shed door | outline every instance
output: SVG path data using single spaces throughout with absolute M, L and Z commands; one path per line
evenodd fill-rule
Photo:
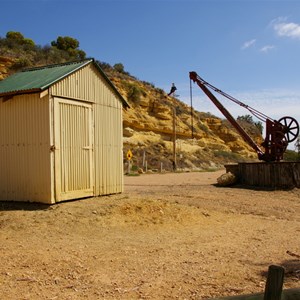
M 84 103 L 65 99 L 54 98 L 54 122 L 55 144 L 55 189 L 56 201 L 80 198 L 84 197 L 93 196 L 93 147 L 92 112 L 92 105 L 88 103 Z

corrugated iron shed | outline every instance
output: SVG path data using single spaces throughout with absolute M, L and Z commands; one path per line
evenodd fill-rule
M 119 193 L 123 192 L 123 170 L 122 109 L 129 106 L 94 60 L 90 59 L 78 62 L 74 62 L 29 69 L 14 75 L 0 82 L 0 201 L 31 201 L 51 204 L 67 200 Z
M 98 70 L 122 102 L 124 107 L 129 107 L 129 105 L 125 99 L 121 95 L 109 79 L 96 62 L 92 59 L 88 59 L 82 61 L 63 63 L 65 64 L 58 64 L 41 67 L 26 69 L 21 72 L 12 75 L 4 80 L 0 81 L 0 96 L 7 96 L 20 94 L 24 94 L 36 92 L 40 92 L 48 88 L 55 83 L 61 80 L 80 69 L 89 64 L 92 63 L 96 66 Z

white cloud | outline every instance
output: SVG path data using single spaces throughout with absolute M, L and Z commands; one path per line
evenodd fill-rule
M 282 20 L 284 19 L 281 18 L 279 18 L 273 21 L 272 20 L 272 24 L 273 28 L 278 36 L 283 37 L 288 37 L 293 38 L 300 39 L 300 24 L 294 23 L 292 22 L 288 23 Z
M 275 48 L 275 46 L 273 45 L 265 45 L 267 46 L 263 46 L 260 50 L 261 52 L 266 53 L 267 53 L 271 50 Z
M 252 39 L 252 40 L 247 41 L 242 45 L 241 49 L 243 49 L 243 50 L 248 48 L 252 46 L 256 43 L 256 39 Z

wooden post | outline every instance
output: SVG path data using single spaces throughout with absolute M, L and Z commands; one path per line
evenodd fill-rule
M 132 173 L 131 172 L 131 167 L 130 160 L 128 160 L 128 174 Z
M 281 300 L 281 296 L 282 292 L 284 277 L 284 268 L 279 266 L 271 265 L 270 267 L 269 265 L 268 275 L 266 285 L 265 287 L 264 300 Z
M 145 159 L 146 155 L 145 154 L 145 149 L 143 152 L 143 160 L 142 165 L 144 169 L 145 166 Z

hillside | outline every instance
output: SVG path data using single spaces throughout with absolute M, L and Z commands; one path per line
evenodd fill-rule
M 148 169 L 159 169 L 172 170 L 174 157 L 174 132 L 176 133 L 176 156 L 177 168 L 197 170 L 202 169 L 215 169 L 220 167 L 225 163 L 257 159 L 257 155 L 243 140 L 240 136 L 227 121 L 216 117 L 211 114 L 195 111 L 191 114 L 191 108 L 178 99 L 169 96 L 161 89 L 150 83 L 139 80 L 124 70 L 124 66 L 120 62 L 114 66 L 98 61 L 104 71 L 125 99 L 127 99 L 131 107 L 124 111 L 123 117 L 124 155 L 124 162 L 126 162 L 126 154 L 129 149 L 133 152 L 133 164 L 135 168 L 148 167 Z M 53 41 L 50 46 L 36 46 L 32 40 L 24 38 L 22 34 L 14 32 L 9 32 L 6 38 L 0 38 L 0 80 L 23 68 L 67 61 L 85 58 L 85 52 L 79 49 L 79 42 L 69 37 L 58 37 L 57 41 Z M 262 139 L 260 131 L 253 123 L 242 120 L 242 125 L 257 143 L 261 143 Z M 174 131 L 174 120 L 176 130 Z
M 125 154 L 130 149 L 133 153 L 134 164 L 140 167 L 147 161 L 148 168 L 161 169 L 161 162 L 166 170 L 172 169 L 173 155 L 174 121 L 174 109 L 176 113 L 175 119 L 176 135 L 176 159 L 178 168 L 199 169 L 210 169 L 218 168 L 225 163 L 257 159 L 257 155 L 244 141 L 227 120 L 223 120 L 208 113 L 193 111 L 193 121 L 191 115 L 191 108 L 176 98 L 170 97 L 162 90 L 146 82 L 142 82 L 127 74 L 118 72 L 112 69 L 106 69 L 107 74 L 123 96 L 127 99 L 130 104 L 131 108 L 124 111 L 124 150 Z M 252 123 L 241 121 L 242 125 L 257 143 L 261 143 L 262 139 L 259 129 Z

